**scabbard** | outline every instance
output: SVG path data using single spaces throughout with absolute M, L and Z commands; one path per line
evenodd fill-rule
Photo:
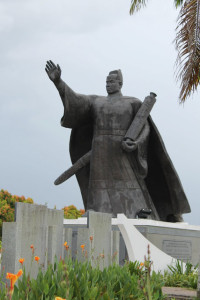
M 90 162 L 91 152 L 92 151 L 89 151 L 72 165 L 72 167 L 71 167 L 60 175 L 55 181 L 54 184 L 57 185 L 61 184 L 62 183 L 78 172 L 78 170 L 79 170 L 85 166 Z
M 124 138 L 125 139 L 129 138 L 130 139 L 134 141 L 135 141 L 140 133 L 146 122 L 151 110 L 152 110 L 154 103 L 155 105 L 156 99 L 156 94 L 154 93 L 150 93 L 150 96 L 147 96 L 143 102 L 141 106 L 136 114 L 134 119 L 131 124 Z

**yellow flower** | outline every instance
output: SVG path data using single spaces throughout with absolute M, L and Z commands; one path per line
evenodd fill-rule
M 64 246 L 66 247 L 67 246 L 67 242 L 65 240 Z
M 55 297 L 55 300 L 66 300 L 66 299 L 59 297 Z

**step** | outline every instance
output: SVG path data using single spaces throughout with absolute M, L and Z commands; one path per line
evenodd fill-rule
M 174 287 L 163 287 L 162 290 L 163 295 L 165 295 L 167 296 L 166 300 L 174 299 L 178 300 L 182 300 L 187 299 L 187 300 L 194 299 L 196 296 L 197 298 L 197 292 L 196 290 L 192 290 L 184 288 Z

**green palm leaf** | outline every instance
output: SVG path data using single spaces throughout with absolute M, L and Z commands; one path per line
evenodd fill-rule
M 181 80 L 181 89 L 179 97 L 181 102 L 184 102 L 189 95 L 197 89 L 200 81 L 200 26 L 200 0 L 186 0 L 182 7 L 178 18 L 178 22 L 176 38 L 176 47 L 178 51 L 177 63 L 178 67 L 177 78 Z
M 143 6 L 147 6 L 146 5 L 147 0 L 131 0 L 130 14 L 132 14 L 137 11 L 140 10 Z
M 147 0 L 131 0 L 130 14 L 134 14 L 132 13 L 139 11 L 142 7 L 146 6 L 146 4 Z M 182 5 L 184 0 L 174 0 L 174 2 L 176 7 L 177 9 L 177 7 Z
M 173 1 L 175 2 L 176 9 L 179 5 L 180 7 L 183 3 L 183 0 L 177 0 Z

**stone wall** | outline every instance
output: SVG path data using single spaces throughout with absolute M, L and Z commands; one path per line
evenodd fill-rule
M 16 274 L 21 267 L 19 261 L 20 257 L 25 259 L 24 264 L 27 272 L 34 278 L 37 276 L 39 266 L 45 270 L 49 263 L 54 263 L 55 256 L 59 259 L 71 256 L 81 261 L 88 259 L 94 266 L 98 264 L 100 268 L 107 267 L 114 260 L 118 264 L 119 256 L 119 232 L 112 232 L 112 228 L 111 223 L 112 219 L 110 214 L 105 214 L 94 212 L 89 212 L 86 226 L 76 226 L 73 228 L 63 226 L 63 210 L 49 209 L 45 206 L 33 204 L 21 203 L 16 203 L 16 213 L 15 222 L 7 222 L 3 223 L 2 247 L 2 258 L 1 267 L 4 271 L 4 275 L 8 272 Z M 34 256 L 40 256 L 39 264 L 34 261 Z M 66 240 L 69 247 L 68 251 L 65 249 L 64 244 Z M 34 252 L 29 246 L 34 245 Z M 72 237 L 75 229 L 76 236 Z
M 17 273 L 20 267 L 19 259 L 24 257 L 25 261 L 24 264 L 26 268 L 27 272 L 31 272 L 31 277 L 35 277 L 38 271 L 39 264 L 41 265 L 46 269 L 48 262 L 53 262 L 55 255 L 59 258 L 62 254 L 63 228 L 63 211 L 49 209 L 45 206 L 33 204 L 21 203 L 16 203 L 16 207 L 15 222 L 3 222 L 2 249 L 2 259 L 1 266 L 6 272 Z M 40 260 L 38 264 L 32 262 L 33 256 L 39 256 Z M 31 245 L 34 245 L 34 253 L 32 253 Z

